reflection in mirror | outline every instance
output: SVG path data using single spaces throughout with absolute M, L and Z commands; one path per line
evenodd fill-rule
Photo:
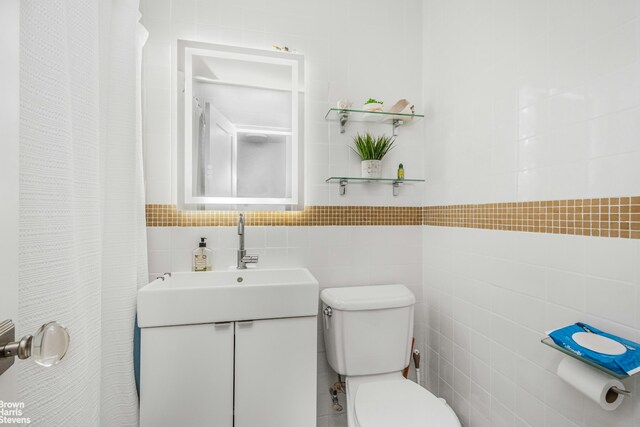
M 302 207 L 302 163 L 303 145 L 302 132 L 304 100 L 303 57 L 296 54 L 267 51 L 178 40 L 179 69 L 184 77 L 184 91 L 179 91 L 179 117 L 181 165 L 179 188 L 181 192 L 180 201 L 183 209 L 222 208 L 237 209 L 249 204 L 253 210 L 263 205 L 269 209 L 298 209 Z

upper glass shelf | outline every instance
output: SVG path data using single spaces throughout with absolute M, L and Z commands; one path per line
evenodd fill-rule
M 413 118 L 424 118 L 424 115 L 416 114 L 397 113 L 382 111 L 372 111 L 356 109 L 350 109 L 330 108 L 326 114 L 324 119 L 331 120 L 339 120 L 341 114 L 348 114 L 353 117 L 352 120 L 357 121 L 375 121 L 390 120 L 395 118 L 409 120 Z
M 571 357 L 589 365 L 607 374 L 618 379 L 624 379 L 630 377 L 627 375 L 621 375 L 604 367 L 593 362 L 585 358 L 581 357 L 575 353 L 557 345 L 552 338 L 548 336 L 541 340 L 542 343 Z
M 340 123 L 340 133 L 344 133 L 346 125 L 348 121 L 363 122 L 381 122 L 379 123 L 390 122 L 393 126 L 393 135 L 396 136 L 396 130 L 399 126 L 407 123 L 415 119 L 419 119 L 424 118 L 424 115 L 418 114 L 397 113 L 381 111 L 372 111 L 357 109 L 350 109 L 330 108 L 325 116 L 325 120 L 336 121 Z

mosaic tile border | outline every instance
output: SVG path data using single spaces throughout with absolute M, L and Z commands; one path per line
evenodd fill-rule
M 393 207 L 371 206 L 306 206 L 303 211 L 245 211 L 245 223 L 250 226 L 353 226 L 412 225 L 422 225 L 422 207 Z M 193 226 L 232 226 L 237 224 L 238 211 L 182 211 L 177 209 L 175 205 L 164 205 L 152 204 L 146 206 L 146 218 L 147 226 L 161 227 L 172 226 L 184 227 Z
M 308 206 L 302 211 L 245 211 L 246 224 L 252 226 L 370 226 L 421 225 L 560 234 L 640 239 L 640 197 L 616 197 L 608 198 L 543 201 L 414 207 L 359 206 Z M 232 226 L 237 222 L 238 211 L 180 211 L 173 205 L 148 204 L 146 208 L 147 227 Z
M 616 197 L 611 198 L 541 201 L 505 203 L 429 206 L 423 208 L 423 224 L 433 226 L 475 228 L 497 230 L 531 232 L 636 239 L 640 238 L 640 197 Z

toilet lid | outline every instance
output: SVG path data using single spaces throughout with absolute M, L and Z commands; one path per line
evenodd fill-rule
M 355 400 L 355 414 L 359 427 L 460 427 L 459 421 L 452 409 L 442 401 L 425 389 L 410 380 L 396 380 L 367 383 L 361 384 L 358 388 Z

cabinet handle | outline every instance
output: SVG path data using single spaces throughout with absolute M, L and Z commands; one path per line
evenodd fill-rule
M 237 324 L 242 327 L 247 326 L 251 326 L 253 324 L 253 320 L 248 320 L 244 321 L 238 321 Z
M 215 324 L 214 322 L 214 327 L 217 328 L 227 327 L 231 325 L 232 322 L 216 322 Z

